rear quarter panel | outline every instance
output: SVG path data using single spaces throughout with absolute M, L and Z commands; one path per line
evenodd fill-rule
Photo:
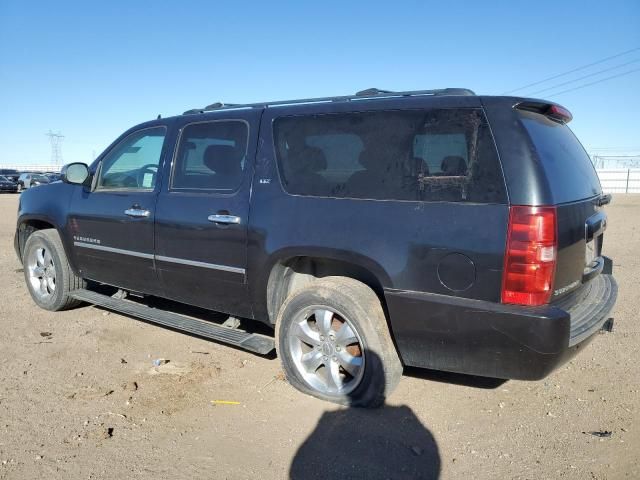
M 291 195 L 283 190 L 278 175 L 272 136 L 272 121 L 284 112 L 267 110 L 263 117 L 251 203 L 248 249 L 248 275 L 256 318 L 263 319 L 267 316 L 266 293 L 269 274 L 274 264 L 280 260 L 300 255 L 337 259 L 361 266 L 376 276 L 383 288 L 420 291 L 494 301 L 499 301 L 508 211 L 508 205 L 443 202 L 391 201 L 329 198 Z M 473 266 L 463 272 L 470 280 L 468 288 L 454 291 L 444 286 L 441 280 L 442 260 L 452 254 L 465 255 Z M 313 106 L 311 111 L 321 111 L 326 106 Z M 330 106 L 334 112 L 338 106 Z

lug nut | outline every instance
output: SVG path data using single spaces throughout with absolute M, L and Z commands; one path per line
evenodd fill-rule
M 337 362 L 337 356 L 333 356 L 332 359 L 334 362 Z
M 323 361 L 324 359 L 326 361 L 328 358 L 325 354 L 323 357 Z
M 340 351 L 341 349 L 341 347 L 340 346 L 336 346 L 335 349 L 336 351 Z
M 322 334 L 320 337 L 321 342 L 322 341 L 326 340 L 325 339 L 325 338 Z

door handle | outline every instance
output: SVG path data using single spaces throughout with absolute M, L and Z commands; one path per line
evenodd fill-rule
M 241 224 L 241 217 L 225 214 L 215 214 L 208 216 L 208 220 L 211 222 L 223 224 Z
M 135 208 L 131 208 L 124 211 L 125 215 L 132 217 L 139 218 L 144 218 L 149 217 L 151 211 L 140 208 L 134 207 Z

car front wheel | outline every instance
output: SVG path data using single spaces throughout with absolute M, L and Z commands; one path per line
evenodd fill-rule
M 77 306 L 80 302 L 69 296 L 69 292 L 86 286 L 84 280 L 74 274 L 70 267 L 61 241 L 58 232 L 54 229 L 44 229 L 32 233 L 26 241 L 23 254 L 23 264 L 26 283 L 31 296 L 36 304 L 41 308 L 52 311 L 64 310 Z

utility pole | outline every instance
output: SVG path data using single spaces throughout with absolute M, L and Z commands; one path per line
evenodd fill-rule
M 49 138 L 51 146 L 51 160 L 52 164 L 56 166 L 60 166 L 63 160 L 61 148 L 61 144 L 64 138 L 64 136 L 59 132 L 55 133 L 50 130 L 46 134 Z

